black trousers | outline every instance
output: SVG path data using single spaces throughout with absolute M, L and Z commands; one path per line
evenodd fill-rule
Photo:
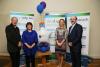
M 35 55 L 27 56 L 28 55 L 25 56 L 26 62 L 26 67 L 30 67 L 30 66 L 30 62 L 32 66 L 31 67 L 35 67 Z
M 12 66 L 13 67 L 19 67 L 20 63 L 20 51 L 16 52 L 9 52 L 11 60 Z
M 71 56 L 72 60 L 72 67 L 81 67 L 81 48 L 79 47 L 70 47 Z

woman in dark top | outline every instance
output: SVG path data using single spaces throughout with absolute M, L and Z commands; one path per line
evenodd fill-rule
M 35 67 L 35 56 L 37 49 L 38 38 L 37 33 L 36 31 L 32 30 L 33 26 L 31 22 L 29 22 L 26 24 L 26 28 L 28 28 L 23 32 L 22 37 L 23 49 L 25 54 L 26 62 L 26 67 L 30 67 L 30 63 L 32 63 L 32 67 Z
M 55 50 L 58 62 L 58 67 L 62 67 L 63 60 L 64 58 L 65 53 L 66 55 L 66 51 L 67 39 L 67 31 L 65 27 L 65 23 L 64 19 L 60 19 L 59 22 L 59 26 L 56 30 L 56 45 Z

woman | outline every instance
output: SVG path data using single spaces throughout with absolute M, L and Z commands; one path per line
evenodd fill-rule
M 64 19 L 60 19 L 59 22 L 59 26 L 56 30 L 56 45 L 55 50 L 58 62 L 58 67 L 62 67 L 62 65 L 64 58 L 64 54 L 66 54 L 66 48 L 67 42 L 66 44 L 67 38 L 67 31 L 65 26 L 65 22 Z
M 25 55 L 26 63 L 26 67 L 30 67 L 30 63 L 31 63 L 31 66 L 34 67 L 35 67 L 35 56 L 37 49 L 38 38 L 37 33 L 36 31 L 32 30 L 33 26 L 31 22 L 29 22 L 26 24 L 26 28 L 28 28 L 23 32 L 22 36 L 23 48 Z

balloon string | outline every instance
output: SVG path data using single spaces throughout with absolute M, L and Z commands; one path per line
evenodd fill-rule
M 43 22 L 42 17 L 43 19 L 42 15 L 43 14 L 40 14 L 41 22 Z
M 40 13 L 40 22 L 42 22 L 42 15 Z
M 40 14 L 41 22 L 44 22 L 44 12 Z

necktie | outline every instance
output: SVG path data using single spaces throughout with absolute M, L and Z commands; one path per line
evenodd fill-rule
M 73 26 L 73 24 L 70 30 L 70 34 L 72 32 Z

